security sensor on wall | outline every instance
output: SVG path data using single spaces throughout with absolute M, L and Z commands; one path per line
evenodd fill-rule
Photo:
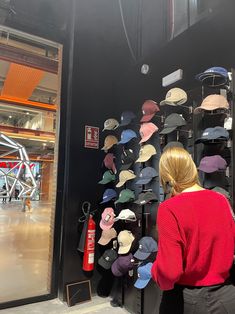
M 141 67 L 141 73 L 145 75 L 147 75 L 149 72 L 149 65 L 147 64 L 143 64 Z

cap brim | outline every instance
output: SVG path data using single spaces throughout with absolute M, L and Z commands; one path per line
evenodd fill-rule
M 98 244 L 106 246 L 104 245 L 107 245 L 112 239 L 113 238 L 107 239 L 106 239 L 101 236 L 101 237 L 98 242 Z
M 103 179 L 99 181 L 98 184 L 106 184 L 112 181 L 111 179 L 111 181 L 107 180 L 103 180 Z
M 165 128 L 159 133 L 162 134 L 168 134 L 172 132 L 177 129 L 177 126 L 173 127 Z
M 137 289 L 141 289 L 145 288 L 151 279 L 152 278 L 144 280 L 143 280 L 139 278 L 140 279 L 137 279 L 134 285 L 134 287 L 139 288 Z
M 107 230 L 111 229 L 114 223 L 114 222 L 109 225 L 106 225 L 102 223 L 102 221 L 101 219 L 99 226 L 100 224 L 100 228 L 103 230 Z
M 120 170 L 127 170 L 131 167 L 134 162 L 133 160 L 133 162 L 126 164 L 122 164 L 122 167 L 121 165 Z
M 147 115 L 143 115 L 143 116 L 140 121 L 141 123 L 144 122 L 149 122 L 155 115 L 155 113 Z
M 110 201 L 114 198 L 116 197 L 111 197 L 113 198 L 109 198 L 105 200 L 103 200 L 99 203 L 101 204 L 106 203 Z
M 209 167 L 198 167 L 198 171 L 199 170 L 206 173 L 212 173 L 216 171 L 218 171 L 218 169 L 217 168 Z
M 143 143 L 147 141 L 151 138 L 154 133 L 152 133 L 148 136 L 146 136 L 140 140 L 139 144 Z
M 153 155 L 156 155 L 156 153 L 152 155 L 146 155 L 139 158 L 135 161 L 135 163 L 140 162 L 145 162 L 149 160 Z
M 129 252 L 131 247 L 132 243 L 129 245 L 124 247 L 124 246 L 119 247 L 118 252 L 118 254 L 125 254 Z
M 135 183 L 135 184 L 140 185 L 144 185 L 149 183 L 153 178 L 147 178 L 145 179 L 140 179 L 136 182 Z
M 117 188 L 121 187 L 126 183 L 124 182 L 120 181 L 122 182 L 118 182 L 116 185 Z
M 140 260 L 145 260 L 149 257 L 151 253 L 148 253 L 142 252 L 139 250 L 137 250 L 134 255 L 134 257 Z
M 108 270 L 109 269 L 111 268 L 112 264 L 113 263 L 108 262 L 101 256 L 98 261 L 98 264 L 103 267 L 103 268 Z
M 167 100 L 164 100 L 160 102 L 160 106 L 167 105 L 173 106 L 177 106 L 177 104 L 175 102 Z

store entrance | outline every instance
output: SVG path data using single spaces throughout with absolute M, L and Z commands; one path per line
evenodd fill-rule
M 11 29 L 0 26 L 0 133 L 9 139 L 8 146 L 1 138 L 0 143 L 0 279 L 0 305 L 20 300 L 51 295 L 53 283 L 52 277 L 54 234 L 54 225 L 57 178 L 57 164 L 59 125 L 60 89 L 61 45 Z M 21 148 L 21 153 L 13 146 L 17 145 Z M 25 156 L 21 156 L 24 151 Z

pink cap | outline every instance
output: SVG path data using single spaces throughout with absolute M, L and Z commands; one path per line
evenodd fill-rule
M 102 214 L 100 224 L 100 228 L 103 230 L 107 230 L 111 228 L 113 226 L 114 222 L 114 218 L 115 216 L 113 208 L 109 207 L 107 208 L 105 208 Z
M 146 123 L 145 123 L 141 125 L 140 130 L 139 132 L 142 139 L 141 140 L 139 143 L 142 143 L 147 141 L 152 135 L 154 133 L 158 131 L 158 127 L 154 124 L 150 122 Z
M 107 153 L 103 161 L 106 168 L 112 170 L 115 175 L 117 171 L 116 168 L 114 161 L 115 156 L 111 153 Z
M 142 106 L 143 117 L 141 118 L 140 122 L 149 122 L 158 111 L 160 111 L 159 107 L 155 101 L 151 100 L 146 100 Z

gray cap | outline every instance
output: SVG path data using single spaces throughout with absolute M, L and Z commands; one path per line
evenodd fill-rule
M 158 201 L 157 196 L 151 191 L 146 191 L 148 192 L 143 192 L 139 194 L 138 199 L 133 202 L 137 204 L 140 205 L 144 205 L 152 201 Z
M 139 176 L 138 180 L 137 180 L 136 184 L 143 185 L 148 184 L 152 179 L 158 175 L 155 169 L 151 167 L 145 167 L 147 168 L 143 168 L 140 173 Z
M 98 263 L 99 265 L 108 270 L 109 269 L 110 269 L 113 263 L 118 257 L 118 256 L 117 252 L 113 249 L 109 249 L 105 251 L 103 255 L 99 258 Z
M 163 148 L 163 152 L 167 151 L 166 150 L 166 149 L 174 147 L 177 147 L 184 148 L 183 144 L 181 142 L 174 141 L 167 143 L 167 145 Z
M 208 128 L 204 130 L 202 136 L 195 141 L 195 144 L 209 142 L 207 141 L 216 140 L 227 140 L 229 139 L 229 135 L 228 131 L 224 128 L 219 126 L 217 126 L 213 128 Z
M 158 248 L 157 243 L 152 237 L 144 236 L 146 237 L 142 237 L 139 242 L 139 247 L 137 251 L 135 252 L 134 257 L 140 260 L 144 260 L 147 259 L 152 252 L 157 252 Z
M 166 117 L 163 130 L 159 133 L 162 134 L 168 134 L 172 132 L 177 129 L 177 127 L 183 126 L 186 125 L 186 122 L 182 115 L 175 113 L 173 113 Z

